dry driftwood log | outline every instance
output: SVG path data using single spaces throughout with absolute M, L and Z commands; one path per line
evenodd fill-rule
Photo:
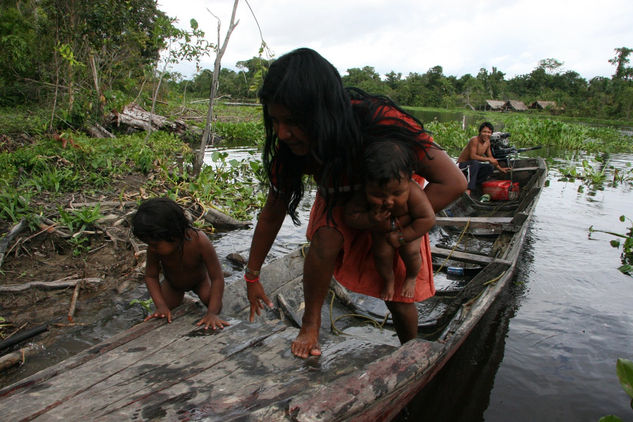
M 32 344 L 13 352 L 0 357 L 0 371 L 19 364 L 23 364 L 26 358 L 33 353 L 38 350 L 39 346 Z
M 100 278 L 93 277 L 89 278 L 68 280 L 63 279 L 61 280 L 47 282 L 43 281 L 36 281 L 18 284 L 13 284 L 0 286 L 0 293 L 13 293 L 23 291 L 32 288 L 38 288 L 46 290 L 67 288 L 70 287 L 75 287 L 78 283 L 93 284 L 98 284 L 104 281 Z
M 125 106 L 121 112 L 114 111 L 109 118 L 109 123 L 119 127 L 122 125 L 142 130 L 148 130 L 151 121 L 151 128 L 155 130 L 161 129 L 173 132 L 180 133 L 185 132 L 188 128 L 185 122 L 181 120 L 177 120 L 171 121 L 164 117 L 156 114 L 152 114 L 135 103 L 132 103 Z
M 204 216 L 204 218 L 208 223 L 212 224 L 214 228 L 226 230 L 231 229 L 243 228 L 248 227 L 251 223 L 249 222 L 239 221 L 213 208 L 209 208 Z
M 97 123 L 94 123 L 94 124 L 86 127 L 86 132 L 87 130 L 88 134 L 95 138 L 114 138 L 115 136 L 110 132 L 102 126 Z
M 11 241 L 27 226 L 24 220 L 22 220 L 13 227 L 5 237 L 0 240 L 0 267 L 3 261 L 6 250 Z

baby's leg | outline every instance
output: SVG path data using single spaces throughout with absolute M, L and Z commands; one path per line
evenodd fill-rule
M 164 299 L 167 305 L 170 310 L 178 306 L 182 303 L 184 296 L 184 290 L 173 288 L 167 277 L 161 281 L 161 291 Z
M 417 238 L 399 248 L 399 253 L 405 265 L 406 270 L 406 274 L 401 295 L 408 298 L 413 298 L 415 294 L 416 280 L 421 267 L 422 261 L 420 251 L 421 238 Z
M 374 257 L 376 270 L 384 281 L 384 283 L 381 295 L 381 299 L 388 301 L 391 301 L 395 292 L 394 285 L 393 260 L 394 254 L 394 249 L 387 241 L 384 233 L 372 232 L 372 250 Z

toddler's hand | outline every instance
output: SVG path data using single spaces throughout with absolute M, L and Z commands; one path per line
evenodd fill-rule
M 167 318 L 167 322 L 171 324 L 172 318 L 171 313 L 168 307 L 166 306 L 159 306 L 153 313 L 147 316 L 143 321 L 147 321 L 154 318 Z
M 207 330 L 210 326 L 214 330 L 218 329 L 222 329 L 226 326 L 231 325 L 226 321 L 220 319 L 218 315 L 212 313 L 208 313 L 195 325 L 199 326 L 204 325 L 204 329 Z

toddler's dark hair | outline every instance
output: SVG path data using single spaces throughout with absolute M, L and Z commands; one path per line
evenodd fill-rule
M 409 179 L 412 175 L 416 156 L 408 145 L 395 141 L 382 140 L 369 143 L 365 148 L 364 153 L 364 175 L 366 181 L 374 182 L 381 186 L 393 179 L 400 181 L 404 176 Z
M 132 219 L 132 232 L 137 238 L 146 243 L 150 241 L 184 241 L 186 234 L 186 230 L 193 227 L 185 214 L 183 209 L 174 201 L 168 198 L 154 198 L 144 201 L 139 207 Z

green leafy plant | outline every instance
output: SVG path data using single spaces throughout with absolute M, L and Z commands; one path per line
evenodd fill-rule
M 30 203 L 31 197 L 28 193 L 20 194 L 15 189 L 7 189 L 7 191 L 0 193 L 0 219 L 7 220 L 16 223 L 22 219 L 31 215 L 32 211 L 30 208 Z
M 617 238 L 610 241 L 610 245 L 615 248 L 619 248 L 622 247 L 622 251 L 620 256 L 622 264 L 618 269 L 624 274 L 631 275 L 633 271 L 633 221 L 629 218 L 623 215 L 618 218 L 622 223 L 627 221 L 631 224 L 625 234 L 618 233 L 596 229 L 593 228 L 593 225 L 589 227 L 589 239 L 592 233 L 597 232 L 608 234 Z
M 69 238 L 69 242 L 72 246 L 73 249 L 72 254 L 76 257 L 80 256 L 84 253 L 88 252 L 90 249 L 89 244 L 90 246 L 90 240 L 88 237 L 80 235 L 76 235 Z
M 95 222 L 104 217 L 100 212 L 100 207 L 98 204 L 93 207 L 83 207 L 79 209 L 67 211 L 62 208 L 59 208 L 60 218 L 63 224 L 73 233 L 77 233 L 93 226 Z
M 616 365 L 616 370 L 619 381 L 621 385 L 624 390 L 631 398 L 630 406 L 633 410 L 633 361 L 627 360 L 628 359 L 618 358 Z M 622 422 L 622 419 L 614 415 L 609 415 L 602 418 L 598 422 Z
M 144 315 L 149 315 L 151 312 L 153 305 L 153 300 L 150 298 L 146 299 L 134 299 L 129 302 L 130 307 L 131 306 L 136 305 L 142 306 L 141 307 L 143 311 Z

